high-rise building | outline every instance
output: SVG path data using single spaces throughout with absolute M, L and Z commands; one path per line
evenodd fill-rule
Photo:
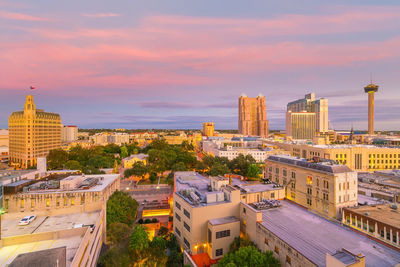
M 367 85 L 368 86 L 364 87 L 365 93 L 369 94 L 368 95 L 368 134 L 373 135 L 374 133 L 374 95 L 378 90 L 379 86 L 374 84 L 371 81 L 371 84 Z
M 268 122 L 266 112 L 265 96 L 260 94 L 255 98 L 250 98 L 243 94 L 239 98 L 239 112 L 238 129 L 240 134 L 245 135 L 251 135 L 255 136 L 268 137 Z
M 10 164 L 18 167 L 25 168 L 35 165 L 37 157 L 47 156 L 48 152 L 53 149 L 61 148 L 61 119 L 59 114 L 46 112 L 36 108 L 32 95 L 27 95 L 23 111 L 13 112 L 9 118 L 9 152 Z
M 214 123 L 212 122 L 203 122 L 203 135 L 209 137 L 215 136 L 214 135 Z
M 309 127 L 314 127 L 313 132 L 315 133 L 319 132 L 320 133 L 327 133 L 329 128 L 328 111 L 328 100 L 324 98 L 319 99 L 315 100 L 315 93 L 311 93 L 306 95 L 303 99 L 296 100 L 287 104 L 287 111 L 296 112 L 311 112 L 315 113 L 315 126 L 309 124 Z
M 64 125 L 62 129 L 62 142 L 65 143 L 70 143 L 75 141 L 78 140 L 78 128 L 77 126 L 69 125 Z
M 287 111 L 286 116 L 286 136 L 295 139 L 312 139 L 316 134 L 316 113 L 312 112 L 297 112 Z

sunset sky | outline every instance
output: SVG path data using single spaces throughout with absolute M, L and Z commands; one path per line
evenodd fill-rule
M 239 95 L 245 93 L 252 98 L 261 93 L 266 96 L 267 114 L 271 129 L 284 129 L 285 111 L 287 102 L 301 98 L 308 92 L 315 92 L 317 97 L 329 98 L 329 118 L 334 129 L 367 128 L 367 97 L 362 88 L 369 83 L 371 72 L 380 89 L 375 98 L 376 130 L 400 130 L 400 0 L 287 1 L 254 1 L 215 0 L 211 1 L 165 0 L 154 1 L 110 0 L 58 1 L 51 0 L 9 1 L 0 0 L 0 128 L 8 128 L 8 117 L 12 111 L 22 110 L 26 93 L 33 93 L 37 107 L 60 114 L 64 124 L 73 124 L 83 128 L 200 128 L 203 121 L 214 121 L 217 129 L 237 129 L 237 104 Z M 31 84 L 38 89 L 29 91 Z

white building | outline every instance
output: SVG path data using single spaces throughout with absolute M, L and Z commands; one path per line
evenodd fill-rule
M 75 141 L 78 140 L 78 128 L 77 126 L 69 125 L 64 125 L 62 129 L 62 142 L 65 143 L 70 143 Z

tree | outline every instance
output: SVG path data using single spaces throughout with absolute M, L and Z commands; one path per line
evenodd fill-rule
M 237 251 L 228 253 L 218 262 L 218 266 L 242 266 L 246 267 L 255 266 L 261 266 L 276 267 L 280 266 L 280 261 L 273 257 L 272 251 L 268 251 L 264 253 L 259 251 L 256 247 L 252 246 L 247 246 L 245 247 L 240 247 Z
M 173 172 L 180 171 L 187 171 L 187 168 L 183 162 L 177 162 L 179 163 L 175 163 L 172 167 L 171 169 Z
M 126 224 L 118 222 L 117 222 L 109 224 L 107 230 L 107 240 L 113 245 L 115 245 L 119 243 L 123 240 L 127 238 L 131 233 L 131 227 L 130 227 Z
M 149 171 L 148 167 L 142 162 L 140 161 L 134 163 L 131 169 L 129 169 L 125 170 L 124 175 L 125 177 L 129 177 L 133 175 L 140 177 L 142 180 Z
M 210 175 L 214 176 L 223 175 L 230 172 L 229 167 L 228 169 L 227 165 L 217 162 L 211 168 L 209 172 Z
M 51 150 L 47 156 L 47 161 L 49 169 L 62 169 L 67 161 L 68 161 L 68 153 L 65 151 L 61 149 L 54 149 L 56 150 Z
M 79 162 L 75 160 L 68 160 L 65 164 L 65 168 L 69 169 L 70 170 L 81 170 L 81 166 Z
M 128 155 L 128 150 L 126 146 L 123 146 L 120 148 L 121 152 L 121 158 L 125 158 L 128 157 L 129 153 Z
M 138 204 L 128 193 L 119 191 L 115 191 L 110 197 L 107 203 L 107 225 L 118 222 L 123 223 L 131 227 L 135 219 L 137 210 Z
M 169 231 L 167 227 L 163 226 L 161 226 L 157 234 L 159 236 L 163 236 L 167 235 Z
M 130 238 L 129 244 L 129 248 L 135 252 L 140 252 L 144 250 L 149 248 L 150 244 L 150 242 L 148 238 L 148 234 L 140 224 L 139 226 L 135 226 L 134 230 L 131 235 Z
M 230 252 L 236 252 L 239 248 L 249 246 L 255 246 L 255 244 L 253 243 L 248 235 L 244 235 L 246 236 L 244 238 L 238 237 L 236 237 L 230 246 Z
M 248 167 L 247 176 L 247 177 L 254 178 L 260 178 L 260 174 L 262 174 L 262 170 L 259 168 L 257 164 L 252 164 Z

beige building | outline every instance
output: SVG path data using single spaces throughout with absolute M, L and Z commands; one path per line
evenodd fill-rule
M 13 112 L 9 118 L 9 152 L 10 164 L 18 167 L 25 168 L 36 165 L 36 157 L 47 156 L 48 152 L 53 149 L 57 149 L 61 147 L 61 119 L 59 114 L 45 112 L 42 110 L 36 108 L 32 95 L 27 95 L 23 111 Z
M 385 147 L 370 145 L 311 145 L 302 143 L 286 142 L 278 142 L 266 140 L 264 143 L 279 147 L 281 149 L 286 151 L 293 156 L 309 159 L 316 157 L 335 161 L 336 163 L 346 165 L 351 169 L 357 171 L 371 171 L 393 169 L 400 169 L 400 148 L 392 147 Z
M 62 142 L 65 143 L 70 143 L 78 140 L 78 128 L 77 126 L 69 125 L 64 125 L 62 129 Z
M 342 213 L 342 208 L 347 207 L 357 206 L 358 202 L 358 186 L 357 173 L 351 170 L 346 166 L 335 164 L 331 162 L 313 162 L 290 156 L 271 156 L 266 160 L 265 167 L 265 174 L 268 179 L 284 186 L 286 190 L 286 198 L 322 215 L 332 218 L 340 218 Z
M 122 162 L 125 169 L 132 168 L 133 165 L 137 162 L 141 162 L 145 165 L 147 164 L 147 160 L 148 156 L 149 155 L 141 153 L 139 154 L 135 154 L 123 159 Z
M 0 129 L 0 147 L 9 147 L 9 131 L 5 129 Z
M 266 111 L 265 96 L 260 94 L 255 98 L 250 98 L 243 94 L 239 98 L 239 115 L 238 128 L 239 134 L 266 137 L 268 136 L 268 129 L 269 129 Z
M 214 123 L 212 122 L 203 122 L 203 135 L 208 137 L 213 136 L 214 136 Z
M 311 93 L 306 95 L 303 99 L 301 99 L 288 103 L 287 107 L 287 111 L 290 111 L 294 113 L 299 112 L 310 112 L 315 113 L 315 128 L 312 130 L 315 132 L 324 133 L 328 132 L 329 128 L 328 109 L 328 100 L 324 98 L 316 100 L 315 97 L 315 93 Z M 313 125 L 309 125 L 310 128 Z
M 287 139 L 307 139 L 309 140 L 314 138 L 316 134 L 316 113 L 312 112 L 297 112 L 287 111 L 286 116 L 286 135 Z
M 287 201 L 281 201 L 278 206 L 274 206 L 257 208 L 253 205 L 241 203 L 240 208 L 240 219 L 241 231 L 249 236 L 259 249 L 263 251 L 272 251 L 274 257 L 280 260 L 281 266 L 312 267 L 310 266 L 342 267 L 349 266 L 354 267 L 397 266 L 400 261 L 400 253 L 397 251 L 385 245 L 340 225 L 310 212 L 299 206 Z
M 0 249 L 0 263 L 8 264 L 14 261 L 15 266 L 19 266 L 20 258 L 24 257 L 24 262 L 28 262 L 44 251 L 48 253 L 59 248 L 65 248 L 58 266 L 96 266 L 98 257 L 103 243 L 106 237 L 106 203 L 110 195 L 115 191 L 120 189 L 119 175 L 77 175 L 58 180 L 44 181 L 21 180 L 4 186 L 4 203 L 3 207 L 6 213 L 2 215 Z M 29 215 L 36 215 L 37 219 L 25 226 L 18 226 L 18 220 Z
M 196 255 L 202 255 L 208 258 L 210 261 L 218 259 L 229 252 L 229 247 L 233 240 L 240 235 L 239 212 L 239 208 L 240 202 L 253 203 L 262 201 L 267 198 L 272 198 L 276 199 L 284 197 L 284 191 L 282 187 L 271 184 L 250 183 L 236 179 L 229 180 L 223 177 L 204 177 L 195 172 L 175 172 L 175 189 L 173 207 L 174 216 L 173 221 L 174 229 L 174 233 L 182 247 L 187 252 L 190 257 L 196 258 Z
M 115 133 L 102 132 L 104 133 L 97 133 L 91 136 L 90 137 L 91 142 L 96 145 L 100 145 L 115 144 L 120 145 L 124 144 L 128 144 L 130 142 L 130 138 L 129 134 L 125 133 L 119 133 L 113 132 Z

